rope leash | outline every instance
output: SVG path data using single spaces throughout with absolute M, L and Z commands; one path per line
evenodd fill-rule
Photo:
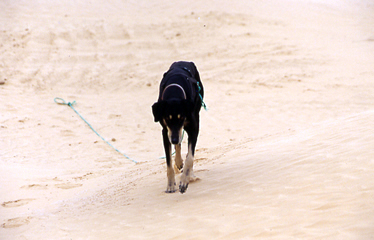
M 208 109 L 204 101 L 203 102 L 203 98 L 200 92 L 201 92 L 201 88 L 199 82 L 197 82 L 198 89 L 198 93 L 201 100 L 201 104 L 205 110 L 206 111 L 208 111 Z
M 66 105 L 72 108 L 79 117 L 93 130 L 96 135 L 97 135 L 105 142 L 116 151 L 121 154 L 128 159 L 134 162 L 134 163 L 138 163 L 137 161 L 131 158 L 125 154 L 121 152 L 110 143 L 106 140 L 92 127 L 90 123 L 89 123 L 84 119 L 82 115 L 80 115 L 78 111 L 72 106 L 77 103 L 76 102 L 76 101 L 66 103 L 64 99 L 56 97 L 54 100 L 55 103 L 62 105 Z
M 203 102 L 203 98 L 201 94 L 201 88 L 199 82 L 196 80 L 195 80 L 197 84 L 198 88 L 198 93 L 201 100 L 201 104 L 206 111 L 208 111 L 208 109 L 204 101 Z M 186 67 L 181 68 L 189 73 L 189 74 L 192 78 L 194 77 L 190 70 L 191 69 L 189 69 Z M 187 79 L 188 81 L 188 78 Z

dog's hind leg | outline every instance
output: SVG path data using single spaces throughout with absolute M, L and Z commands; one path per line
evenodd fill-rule
M 167 184 L 167 188 L 165 192 L 168 193 L 172 193 L 176 191 L 175 175 L 174 170 L 172 166 L 171 149 L 171 145 L 168 138 L 167 130 L 165 129 L 164 128 L 162 132 L 163 134 L 163 139 L 165 152 L 167 167 L 167 180 L 168 178 Z
M 175 144 L 175 163 L 174 167 L 175 173 L 180 173 L 180 171 L 183 167 L 183 161 L 181 153 L 181 144 L 177 144 L 176 146 Z

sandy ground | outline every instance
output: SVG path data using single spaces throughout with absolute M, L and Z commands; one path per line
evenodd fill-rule
M 0 6 L 0 239 L 283 239 L 374 239 L 374 4 L 370 1 L 243 1 L 239 3 L 231 1 L 101 1 L 97 0 L 39 1 L 3 0 Z M 153 121 L 151 106 L 157 99 L 159 81 L 172 62 L 186 59 L 196 63 L 204 84 L 209 111 L 201 111 L 201 128 L 194 169 L 200 180 L 190 184 L 186 194 L 166 194 L 166 169 L 161 140 L 161 127 Z M 75 103 L 74 107 L 104 137 L 124 153 L 140 163 L 136 164 L 107 146 L 68 106 L 56 104 L 53 100 L 56 96 Z

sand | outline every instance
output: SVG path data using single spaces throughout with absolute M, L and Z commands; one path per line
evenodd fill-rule
M 233 2 L 229 1 L 101 1 L 97 0 L 51 1 L 9 1 L 0 1 L 0 239 L 297 239 L 374 239 L 374 31 L 374 4 L 370 1 L 260 1 Z M 198 68 L 205 88 L 205 102 L 210 110 L 201 112 L 201 127 L 194 168 L 199 180 L 190 184 L 186 193 L 166 194 L 166 169 L 161 138 L 161 126 L 153 122 L 151 106 L 157 99 L 159 81 L 172 62 L 179 60 L 194 61 Z M 54 102 L 56 96 L 68 102 L 77 101 L 73 106 L 105 139 L 122 152 L 136 160 L 136 164 L 111 148 L 94 133 L 71 108 Z M 187 150 L 185 137 L 182 149 L 183 155 Z

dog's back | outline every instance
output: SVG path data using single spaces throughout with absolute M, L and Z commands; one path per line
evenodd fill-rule
M 157 100 L 162 100 L 165 87 L 171 84 L 177 84 L 181 86 L 184 90 L 186 95 L 186 99 L 190 100 L 194 102 L 198 101 L 198 96 L 199 92 L 203 97 L 203 88 L 198 71 L 194 63 L 192 62 L 178 61 L 180 62 L 174 62 L 170 67 L 168 71 L 164 73 L 163 78 L 160 85 L 159 99 Z

